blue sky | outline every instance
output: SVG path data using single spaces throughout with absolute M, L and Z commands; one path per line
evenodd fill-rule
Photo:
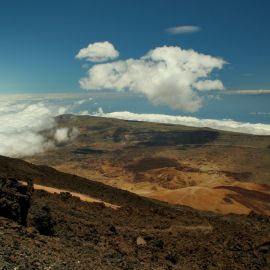
M 149 0 L 145 1 L 117 0 L 68 0 L 47 1 L 27 0 L 3 0 L 0 4 L 0 94 L 15 93 L 45 93 L 68 92 L 78 93 L 84 91 L 80 89 L 79 80 L 88 72 L 84 65 L 90 68 L 95 64 L 85 61 L 74 59 L 79 50 L 86 47 L 91 43 L 109 41 L 120 54 L 119 58 L 124 60 L 130 58 L 138 59 L 152 49 L 164 46 L 175 46 L 222 58 L 227 62 L 221 70 L 215 71 L 211 74 L 213 78 L 221 81 L 227 90 L 254 89 L 270 89 L 270 49 L 270 0 L 228 0 L 224 1 L 208 0 L 190 0 L 186 1 L 176 0 Z M 102 95 L 98 100 L 96 107 L 101 106 L 108 112 L 126 110 L 131 110 L 138 113 L 151 113 L 193 115 L 200 118 L 214 118 L 218 119 L 229 118 L 241 121 L 256 123 L 270 123 L 269 105 L 270 101 L 270 94 L 261 94 L 217 95 L 212 99 L 207 96 L 203 106 L 195 112 L 187 112 L 180 109 L 170 108 L 168 104 L 156 106 L 141 96 L 136 97 L 132 95 L 124 97 L 116 93 L 113 101 L 110 96 Z M 177 35 L 168 33 L 166 29 L 177 26 L 197 26 L 201 31 Z
M 84 74 L 85 70 L 81 68 L 82 63 L 73 59 L 79 49 L 93 42 L 109 40 L 119 50 L 122 59 L 142 56 L 150 49 L 164 45 L 180 46 L 187 49 L 191 48 L 200 52 L 224 58 L 229 63 L 218 74 L 227 89 L 270 89 L 269 77 L 270 71 L 270 18 L 269 14 L 270 6 L 270 1 L 266 0 L 211 1 L 207 0 L 187 1 L 176 0 L 164 1 L 155 0 L 141 1 L 111 1 L 107 0 L 89 1 L 62 1 L 10 0 L 0 2 L 0 92 L 46 92 L 79 90 L 78 80 Z M 193 25 L 201 27 L 201 31 L 197 33 L 181 35 L 168 35 L 164 29 L 178 25 Z

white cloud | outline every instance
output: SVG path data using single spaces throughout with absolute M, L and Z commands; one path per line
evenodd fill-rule
M 200 31 L 201 29 L 200 27 L 196 26 L 174 26 L 176 27 L 167 28 L 166 31 L 167 33 L 176 35 L 179 34 L 195 33 Z
M 65 127 L 63 128 L 58 128 L 55 133 L 54 137 L 56 141 L 56 142 L 61 143 L 69 141 L 75 139 L 79 133 L 79 131 L 78 129 L 73 127 L 74 128 L 70 129 Z
M 223 92 L 223 94 L 236 95 L 249 95 L 266 94 L 270 94 L 270 90 L 264 89 L 251 89 L 253 90 L 249 89 L 251 90 L 227 90 Z
M 224 87 L 221 81 L 219 80 L 200 80 L 202 81 L 195 82 L 193 85 L 193 87 L 200 91 L 209 90 L 224 90 Z
M 63 142 L 67 141 L 69 137 L 68 134 L 68 128 L 58 128 L 60 129 L 56 130 L 54 137 L 55 137 L 56 141 L 60 143 Z
M 9 102 L 5 101 L 0 103 L 1 107 L 0 114 L 0 155 L 2 155 L 14 157 L 31 155 L 42 152 L 53 147 L 54 147 L 55 141 L 53 138 L 49 138 L 49 134 L 54 133 L 59 134 L 55 120 L 55 116 L 66 112 L 65 107 L 61 106 L 60 107 L 54 106 L 47 106 L 43 103 L 39 102 L 34 104 L 29 102 L 24 103 L 18 102 Z M 73 139 L 75 134 L 72 130 L 68 132 L 69 139 Z
M 225 131 L 229 131 L 245 133 L 257 135 L 270 135 L 270 125 L 257 123 L 259 124 L 246 123 L 234 121 L 229 119 L 218 120 L 210 119 L 200 119 L 195 117 L 183 116 L 176 116 L 157 114 L 140 114 L 128 112 L 127 111 L 121 112 L 104 113 L 101 107 L 98 112 L 92 115 L 99 116 L 127 120 L 131 120 L 151 122 L 162 123 L 166 123 L 180 125 L 196 127 L 206 127 Z
M 260 115 L 269 116 L 270 114 L 270 112 L 251 112 L 248 114 L 253 115 Z
M 110 42 L 106 41 L 104 42 L 98 42 L 91 44 L 89 44 L 87 48 L 82 48 L 79 52 L 75 57 L 75 58 L 80 59 L 85 59 L 89 61 L 96 62 L 103 62 L 108 60 L 117 58 L 119 55 L 119 53 Z
M 88 70 L 88 75 L 80 80 L 80 87 L 86 90 L 94 90 L 109 89 L 121 91 L 126 89 L 133 92 L 144 94 L 153 104 L 163 104 L 168 105 L 173 108 L 191 112 L 197 111 L 202 105 L 203 100 L 197 92 L 203 90 L 224 89 L 222 81 L 209 79 L 211 72 L 215 69 L 221 69 L 226 62 L 222 59 L 199 53 L 193 50 L 186 50 L 179 47 L 165 46 L 153 49 L 139 59 L 128 59 L 124 61 L 118 61 L 102 64 L 97 64 Z
M 91 99 L 91 97 L 84 92 L 75 92 L 77 93 L 71 92 L 66 92 L 64 93 L 37 93 L 25 94 L 27 93 L 19 94 L 1 94 L 0 92 L 0 103 L 2 104 L 4 101 L 7 105 L 7 103 L 14 102 L 33 102 L 47 101 L 66 100 L 89 99 Z
M 88 102 L 93 100 L 93 98 L 89 97 L 90 98 L 79 100 L 74 102 L 74 106 L 77 106 L 82 105 Z
M 86 99 L 82 99 L 84 100 L 79 100 L 75 102 L 75 105 L 81 105 L 87 102 L 89 100 Z

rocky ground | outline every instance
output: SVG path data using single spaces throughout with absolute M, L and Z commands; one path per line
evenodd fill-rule
M 269 269 L 270 263 L 270 218 L 253 212 L 248 215 L 221 215 L 194 210 L 190 208 L 170 205 L 140 197 L 131 193 L 104 186 L 104 194 L 98 187 L 92 195 L 106 201 L 117 202 L 120 208 L 114 209 L 102 203 L 91 203 L 82 201 L 68 193 L 53 194 L 40 190 L 35 190 L 31 196 L 31 205 L 27 218 L 27 226 L 19 225 L 18 215 L 14 217 L 0 217 L 0 269 L 131 269 L 250 269 Z M 12 198 L 6 193 L 1 192 L 1 199 L 11 200 L 15 212 L 20 213 L 20 193 L 24 194 L 27 189 L 22 189 L 20 183 L 13 183 L 10 193 L 15 194 Z M 21 163 L 17 160 L 2 158 L 2 166 L 0 173 L 4 173 L 3 167 L 10 168 L 5 172 L 20 175 L 28 163 Z M 59 184 L 69 181 L 69 175 L 55 172 L 52 178 L 59 179 Z M 39 172 L 42 178 L 42 167 L 37 167 L 29 164 L 28 172 L 32 167 L 32 174 Z M 91 193 L 86 186 L 83 186 L 85 193 Z M 23 164 L 21 171 L 17 169 Z M 100 188 L 101 183 L 95 183 Z M 4 184 L 6 192 L 8 187 Z M 128 197 L 128 202 L 123 198 Z M 47 174 L 48 170 L 43 173 Z

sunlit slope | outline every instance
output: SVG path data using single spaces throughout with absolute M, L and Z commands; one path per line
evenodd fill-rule
M 59 145 L 56 149 L 27 159 L 38 164 L 44 164 L 52 166 L 62 171 L 78 175 L 101 182 L 142 195 L 176 204 L 184 204 L 198 209 L 214 211 L 224 213 L 248 213 L 250 210 L 270 214 L 270 192 L 269 188 L 270 180 L 270 136 L 259 136 L 213 130 L 206 128 L 196 128 L 172 125 L 120 120 L 96 117 L 63 115 L 58 118 L 58 126 L 78 127 L 80 134 L 72 143 Z

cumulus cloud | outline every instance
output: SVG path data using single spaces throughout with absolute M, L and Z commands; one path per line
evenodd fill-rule
M 65 107 L 47 106 L 40 102 L 32 104 L 30 103 L 17 103 L 1 102 L 0 123 L 0 155 L 3 155 L 13 157 L 26 156 L 39 153 L 54 147 L 56 138 L 60 137 L 55 120 L 55 116 L 66 112 Z M 67 131 L 68 138 L 73 138 L 71 135 L 76 133 L 71 131 Z M 54 134 L 55 131 L 55 139 L 51 138 L 48 134 Z
M 85 59 L 92 62 L 102 62 L 113 59 L 117 58 L 119 55 L 119 53 L 110 42 L 106 41 L 104 42 L 98 42 L 91 44 L 89 44 L 87 48 L 82 48 L 75 57 L 75 58 L 80 59 Z
M 201 29 L 200 27 L 196 26 L 174 26 L 176 27 L 167 28 L 165 31 L 170 34 L 176 35 L 180 34 L 195 33 L 200 31 Z
M 270 125 L 257 123 L 259 124 L 246 123 L 234 121 L 229 119 L 218 120 L 210 119 L 200 119 L 195 117 L 185 116 L 176 116 L 157 114 L 140 114 L 128 112 L 127 111 L 121 112 L 104 113 L 102 109 L 101 109 L 96 113 L 92 115 L 99 116 L 127 120 L 143 121 L 147 122 L 166 123 L 180 125 L 195 127 L 206 127 L 226 131 L 230 131 L 250 134 L 259 135 L 270 135 Z
M 215 69 L 221 69 L 225 63 L 223 59 L 199 53 L 193 50 L 186 50 L 179 47 L 167 46 L 152 49 L 145 55 L 138 59 L 129 59 L 122 61 L 117 61 L 109 63 L 97 64 L 90 68 L 86 77 L 82 78 L 79 83 L 82 89 L 89 90 L 96 90 L 109 89 L 121 91 L 127 90 L 145 95 L 154 105 L 163 104 L 168 105 L 173 108 L 191 112 L 197 111 L 202 105 L 203 100 L 199 93 L 200 91 L 215 90 L 220 90 L 224 88 L 222 82 L 218 80 L 210 80 L 211 72 Z

